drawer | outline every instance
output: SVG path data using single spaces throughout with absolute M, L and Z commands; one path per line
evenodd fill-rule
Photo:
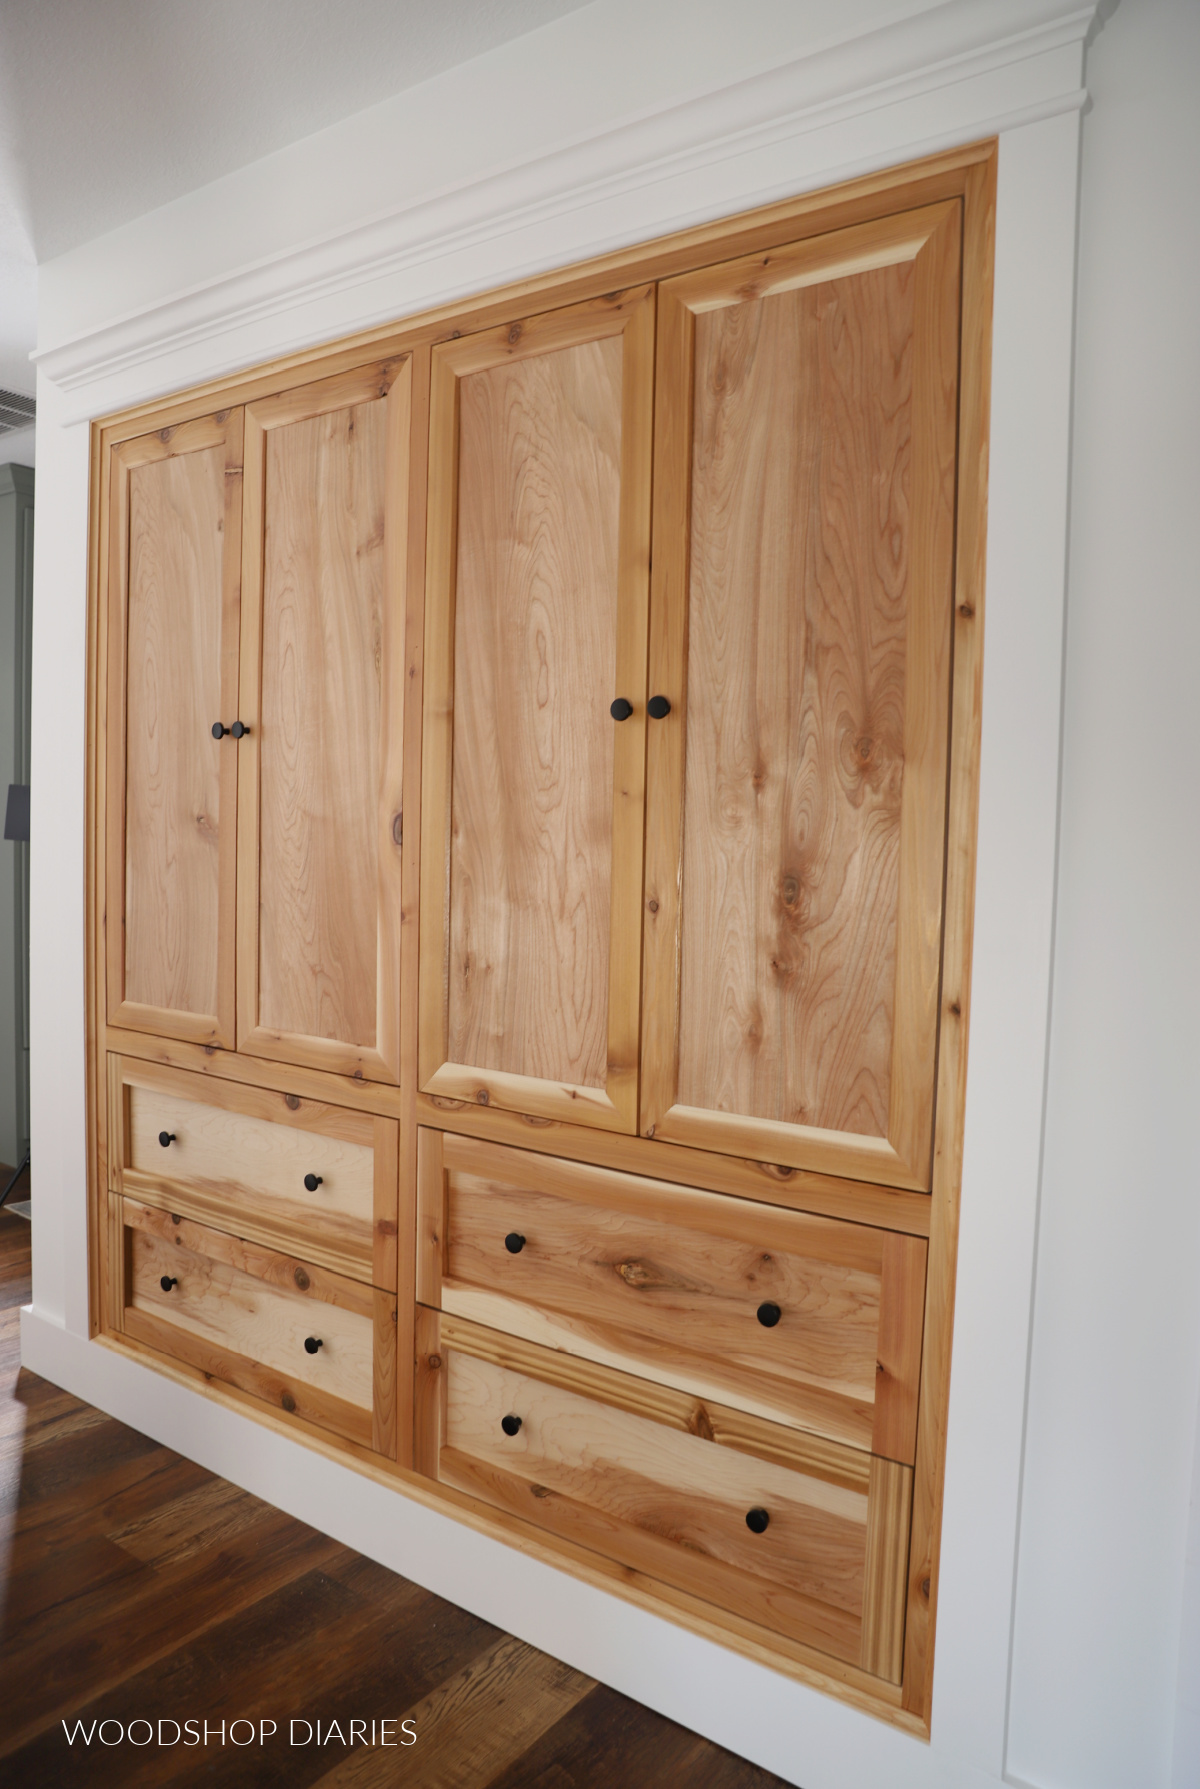
M 393 1295 L 125 1197 L 121 1201 L 124 1246 L 123 1333 L 337 1434 L 394 1459 L 396 1452 L 395 1400 L 396 1302 Z
M 439 1313 L 421 1313 L 417 1387 L 418 1465 L 442 1482 L 718 1608 L 895 1682 L 900 1680 L 912 1469 L 784 1429 L 588 1363 L 578 1363 Z
M 658 1381 L 907 1464 L 914 1460 L 927 1245 L 924 1239 L 783 1209 L 430 1130 L 420 1131 L 417 1296 L 420 1302 L 505 1333 Z
M 110 1173 L 112 1189 L 330 1268 L 335 1272 L 395 1291 L 397 1283 L 397 1121 L 289 1094 L 262 1090 L 117 1056 L 109 1056 Z

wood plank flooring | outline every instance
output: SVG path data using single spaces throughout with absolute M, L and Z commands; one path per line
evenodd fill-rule
M 0 1212 L 0 1789 L 85 1784 L 96 1789 L 207 1784 L 369 1789 L 399 1783 L 414 1789 L 765 1789 L 781 1781 L 356 1554 L 19 1368 L 18 1309 L 29 1298 L 30 1228 L 22 1219 Z M 403 1740 L 402 1720 L 410 1721 L 418 1739 L 406 1749 L 316 1742 L 315 1727 L 349 1738 L 351 1720 L 395 1719 L 388 1737 Z M 290 1744 L 292 1718 L 315 1731 L 308 1743 Z M 78 1737 L 68 1745 L 63 1720 Z

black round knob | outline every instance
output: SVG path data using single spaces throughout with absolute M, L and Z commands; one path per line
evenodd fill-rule
M 610 704 L 610 713 L 613 719 L 619 722 L 627 719 L 633 714 L 633 705 L 624 698 L 617 698 Z
M 212 725 L 211 732 L 213 738 L 219 740 L 230 730 L 221 723 L 217 722 Z
M 305 1175 L 303 1183 L 306 1189 L 310 1192 L 314 1192 L 323 1182 L 323 1178 L 310 1172 Z
M 168 1147 L 172 1142 L 176 1140 L 176 1133 L 168 1133 L 166 1130 L 159 1132 L 158 1141 L 163 1148 Z
M 776 1303 L 769 1301 L 761 1304 L 756 1311 L 757 1319 L 762 1326 L 772 1328 L 778 1324 L 782 1315 L 781 1307 Z
M 509 1253 L 514 1255 L 519 1254 L 525 1245 L 526 1238 L 519 1233 L 511 1232 L 504 1237 L 504 1246 Z
M 505 1434 L 511 1437 L 518 1433 L 522 1425 L 522 1419 L 516 1415 L 510 1414 L 504 1416 L 501 1421 L 501 1426 Z
M 304 1342 L 304 1348 L 308 1354 L 313 1355 L 321 1348 L 323 1344 L 321 1339 L 309 1336 Z
M 178 1283 L 177 1278 L 163 1275 L 160 1280 L 161 1289 L 165 1292 L 169 1292 Z
M 664 696 L 658 695 L 651 698 L 647 704 L 647 712 L 652 719 L 663 719 L 671 713 L 671 702 Z
M 239 720 L 233 724 L 229 730 L 231 734 L 235 739 L 239 739 L 249 733 L 251 729 Z
M 769 1525 L 770 1518 L 767 1510 L 760 1507 L 755 1507 L 748 1511 L 745 1519 L 747 1527 L 755 1534 L 763 1534 Z

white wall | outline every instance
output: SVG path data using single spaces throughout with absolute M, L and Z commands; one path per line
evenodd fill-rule
M 1088 55 L 1092 108 L 1084 118 L 1059 884 L 1044 1166 L 1016 1615 L 1010 1768 L 1033 1782 L 1092 1789 L 1169 1781 L 1186 1527 L 1200 1371 L 1200 434 L 1200 11 L 1193 0 L 1123 0 Z M 1193 1612 L 1187 1692 L 1193 1711 L 1200 1702 L 1200 1651 Z M 1181 1751 L 1178 1784 L 1200 1784 L 1200 1747 L 1193 1719 L 1187 1768 Z M 1200 1599 L 1200 1565 L 1189 1579 L 1194 1612 Z
M 1126 0 L 1092 51 L 1097 101 L 1087 120 L 1062 856 L 1050 1103 L 1044 1108 L 1057 827 L 1081 36 L 1088 16 L 1065 0 L 855 0 L 853 10 L 814 3 L 599 0 L 554 26 L 162 210 L 43 268 L 34 724 L 34 1146 L 38 1167 L 34 1305 L 22 1328 L 27 1359 L 39 1370 L 388 1563 L 811 1789 L 947 1789 L 1022 1779 L 1049 1789 L 1165 1789 L 1169 1782 L 1187 1501 L 1200 1362 L 1194 1146 L 1184 1131 L 1196 1052 L 1184 1018 L 1195 990 L 1195 740 L 1187 730 L 1198 621 L 1185 556 L 1199 480 L 1185 420 L 1197 282 L 1178 261 L 1196 157 L 1184 90 L 1200 71 L 1192 4 Z M 933 1735 L 928 1747 L 426 1512 L 86 1342 L 82 1007 L 83 723 L 88 416 L 443 298 L 993 131 L 1000 132 L 994 409 L 975 980 Z M 1044 1117 L 1045 1163 L 1032 1369 L 1029 1345 Z

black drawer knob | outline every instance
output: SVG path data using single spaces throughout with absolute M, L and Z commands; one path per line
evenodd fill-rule
M 239 739 L 246 735 L 250 732 L 250 728 L 239 720 L 234 722 L 229 730 L 231 734 L 235 739 Z
M 610 713 L 613 719 L 619 722 L 627 719 L 633 714 L 633 706 L 626 698 L 617 698 L 610 704 Z
M 169 1292 L 172 1288 L 178 1284 L 177 1278 L 165 1275 L 163 1275 L 160 1280 L 161 1289 L 165 1292 Z
M 507 1251 L 513 1255 L 519 1254 L 525 1246 L 526 1238 L 518 1232 L 511 1232 L 504 1237 L 504 1245 Z
M 304 1340 L 304 1347 L 307 1353 L 314 1356 L 323 1345 L 322 1340 L 311 1336 Z
M 158 1141 L 163 1148 L 168 1147 L 172 1142 L 176 1140 L 176 1133 L 168 1133 L 166 1130 L 159 1132 Z
M 219 740 L 230 730 L 221 723 L 217 722 L 212 725 L 211 732 L 213 738 Z
M 754 1507 L 748 1511 L 745 1519 L 747 1527 L 755 1534 L 763 1534 L 769 1525 L 770 1518 L 767 1510 L 760 1507 Z
M 522 1420 L 518 1415 L 510 1414 L 504 1416 L 501 1421 L 502 1430 L 508 1436 L 513 1437 L 519 1432 L 522 1426 Z
M 782 1315 L 781 1307 L 776 1303 L 769 1301 L 760 1304 L 756 1313 L 758 1322 L 764 1327 L 773 1328 L 779 1323 Z
M 671 702 L 664 696 L 658 695 L 651 698 L 647 704 L 647 712 L 650 717 L 657 720 L 662 719 L 669 715 L 671 711 Z
M 303 1183 L 306 1189 L 310 1192 L 314 1192 L 323 1182 L 323 1177 L 310 1173 L 305 1174 Z

